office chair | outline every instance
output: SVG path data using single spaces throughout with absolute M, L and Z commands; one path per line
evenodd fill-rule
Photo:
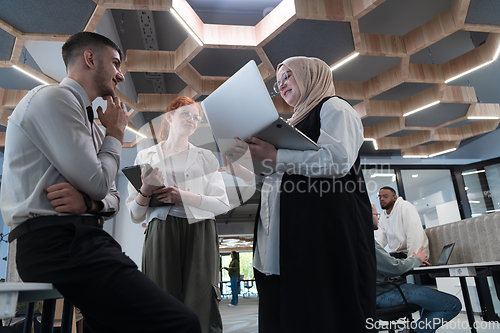
M 250 297 L 252 293 L 251 294 L 250 290 L 254 285 L 254 281 L 252 280 L 249 280 L 245 281 L 244 287 L 247 289 L 245 293 L 244 292 L 243 297 Z
M 422 308 L 416 304 L 408 303 L 399 285 L 393 282 L 381 282 L 376 284 L 377 286 L 390 285 L 394 285 L 401 295 L 404 302 L 404 304 L 388 308 L 380 309 L 376 308 L 376 313 L 377 319 L 390 322 L 395 321 L 402 318 L 406 318 L 409 327 L 411 327 L 411 323 L 413 322 L 412 313 L 423 310 Z M 395 330 L 391 326 L 386 330 L 390 333 L 395 333 Z M 414 330 L 410 330 L 410 332 L 414 332 Z M 380 330 L 383 331 L 383 329 Z

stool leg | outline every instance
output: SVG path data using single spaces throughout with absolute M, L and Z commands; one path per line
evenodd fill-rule
M 61 327 L 61 333 L 70 333 L 72 332 L 72 328 L 73 314 L 74 308 L 70 301 L 66 299 L 64 301 L 62 318 Z
M 55 313 L 56 299 L 51 299 L 49 300 L 45 300 L 43 306 L 42 318 L 41 329 L 41 333 L 53 333 L 53 329 L 54 317 Z
M 25 319 L 24 327 L 23 329 L 23 333 L 31 333 L 32 329 L 33 322 L 34 308 L 34 302 L 31 302 L 27 304 Z

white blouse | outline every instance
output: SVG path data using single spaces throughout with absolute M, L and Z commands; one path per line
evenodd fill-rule
M 185 168 L 182 172 L 182 177 L 185 181 L 183 185 L 187 191 L 201 195 L 201 203 L 199 207 L 183 205 L 190 224 L 205 219 L 213 219 L 216 215 L 226 213 L 230 208 L 226 190 L 222 176 L 218 170 L 219 166 L 219 162 L 211 151 L 189 144 L 188 154 Z M 134 187 L 129 183 L 128 188 L 129 195 L 126 201 L 127 206 L 131 214 L 133 223 L 150 222 L 154 217 L 164 221 L 169 214 L 171 206 L 150 207 L 139 205 L 135 200 L 138 194 Z M 152 147 L 140 151 L 136 157 L 135 164 L 149 163 L 153 167 L 159 167 L 164 176 L 171 170 L 168 157 L 164 157 L 162 147 L 165 141 L 163 141 Z M 166 175 L 164 186 L 173 186 L 168 182 L 169 176 Z

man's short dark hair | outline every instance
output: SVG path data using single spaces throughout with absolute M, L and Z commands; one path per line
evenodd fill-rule
M 381 190 L 386 189 L 384 190 L 389 190 L 394 194 L 392 195 L 396 195 L 396 191 L 392 188 L 388 186 L 385 186 L 380 189 Z
M 114 48 L 119 54 L 121 61 L 123 58 L 123 54 L 120 48 L 112 41 L 108 38 L 102 35 L 96 33 L 90 32 L 80 32 L 70 36 L 65 43 L 62 48 L 62 55 L 66 68 L 73 64 L 74 61 L 80 57 L 82 53 L 86 50 L 90 50 L 97 54 L 101 52 L 104 46 L 108 46 Z

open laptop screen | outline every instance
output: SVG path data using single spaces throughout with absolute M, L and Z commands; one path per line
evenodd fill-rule
M 442 250 L 441 253 L 441 254 L 436 264 L 437 265 L 446 265 L 448 262 L 455 244 L 456 243 L 450 243 L 452 244 L 445 245 Z

